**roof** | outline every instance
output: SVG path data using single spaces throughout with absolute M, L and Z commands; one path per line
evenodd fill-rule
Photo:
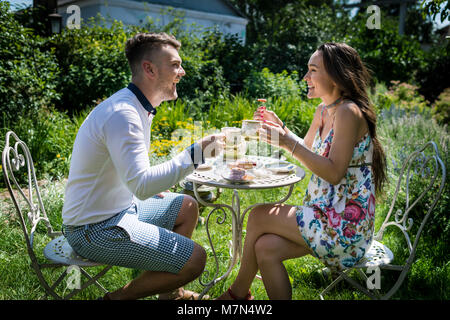
M 165 6 L 170 6 L 170 7 L 210 13 L 226 15 L 247 19 L 247 17 L 239 10 L 228 0 L 194 0 L 196 1 L 188 0 L 127 0 L 130 1 L 139 2 L 151 4 L 155 4 Z M 75 4 L 83 0 L 57 0 L 59 5 Z

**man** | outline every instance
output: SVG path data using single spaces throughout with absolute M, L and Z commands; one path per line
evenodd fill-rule
M 75 251 L 82 256 L 101 263 L 145 270 L 141 275 L 120 289 L 106 294 L 103 299 L 136 299 L 160 293 L 160 299 L 181 298 L 196 298 L 199 294 L 183 290 L 182 286 L 198 277 L 204 269 L 206 258 L 205 250 L 190 239 L 198 218 L 198 204 L 191 196 L 172 193 L 162 193 L 189 174 L 208 157 L 213 155 L 221 145 L 221 136 L 215 135 L 207 137 L 192 145 L 169 161 L 153 167 L 149 164 L 150 129 L 152 120 L 161 101 L 177 99 L 176 85 L 185 74 L 178 51 L 181 45 L 175 38 L 164 33 L 139 33 L 127 41 L 125 51 L 132 72 L 132 80 L 128 87 L 120 90 L 97 106 L 88 116 L 80 128 L 74 144 L 62 215 L 65 236 Z

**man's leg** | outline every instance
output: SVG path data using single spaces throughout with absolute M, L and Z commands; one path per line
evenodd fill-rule
M 175 221 L 175 225 L 174 226 L 173 231 L 186 237 L 191 238 L 198 221 L 199 210 L 197 201 L 192 197 L 188 195 L 184 195 L 184 197 L 181 208 Z
M 192 197 L 188 195 L 184 195 L 184 198 L 179 212 L 174 225 L 173 231 L 182 235 L 190 239 L 198 221 L 199 210 L 198 206 L 198 202 Z M 159 299 L 164 300 L 168 299 L 172 299 L 184 296 L 184 289 L 180 287 L 178 288 L 170 289 L 170 291 L 164 291 L 164 293 L 159 294 Z M 201 273 L 188 282 L 190 282 L 198 277 Z M 195 293 L 189 292 L 190 295 Z M 205 258 L 206 261 L 206 255 Z
M 108 294 L 108 299 L 116 300 L 137 299 L 157 294 L 163 292 L 170 292 L 196 279 L 203 271 L 206 261 L 206 251 L 199 245 L 194 243 L 194 249 L 192 255 L 180 272 L 176 274 L 165 272 L 143 271 L 139 276 L 123 287 L 115 291 Z
M 182 286 L 196 279 L 202 272 L 206 261 L 206 255 L 202 247 L 195 245 L 194 250 L 193 257 L 188 261 L 185 267 L 181 270 L 180 275 L 182 279 L 179 286 L 174 288 L 169 285 L 168 290 L 158 291 L 159 295 L 159 299 L 172 299 L 184 296 L 184 290 Z M 173 231 L 190 239 L 197 223 L 199 211 L 197 201 L 192 197 L 188 195 L 183 195 L 183 199 L 182 204 L 175 221 Z M 167 281 L 164 276 L 162 281 Z M 200 269 L 196 268 L 195 266 L 199 267 Z M 148 277 L 152 279 L 152 276 Z

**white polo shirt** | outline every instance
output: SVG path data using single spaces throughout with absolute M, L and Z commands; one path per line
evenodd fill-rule
M 150 166 L 149 156 L 151 122 L 154 116 L 145 109 L 142 102 L 149 102 L 140 95 L 140 101 L 131 90 L 125 87 L 95 107 L 82 124 L 77 134 L 73 149 L 68 180 L 65 192 L 65 200 L 62 213 L 63 223 L 67 225 L 78 226 L 103 221 L 126 209 L 132 205 L 134 196 L 142 200 L 149 198 L 168 189 L 192 172 L 198 164 L 202 163 L 203 158 L 194 166 L 194 154 L 202 153 L 201 147 L 196 143 L 176 156 L 171 160 L 156 166 Z

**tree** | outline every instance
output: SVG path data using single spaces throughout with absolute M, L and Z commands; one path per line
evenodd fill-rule
M 423 14 L 424 16 L 429 15 L 431 16 L 433 20 L 435 19 L 439 12 L 441 14 L 440 17 L 440 22 L 443 23 L 450 15 L 450 1 L 448 0 L 436 0 L 430 1 L 422 0 Z

